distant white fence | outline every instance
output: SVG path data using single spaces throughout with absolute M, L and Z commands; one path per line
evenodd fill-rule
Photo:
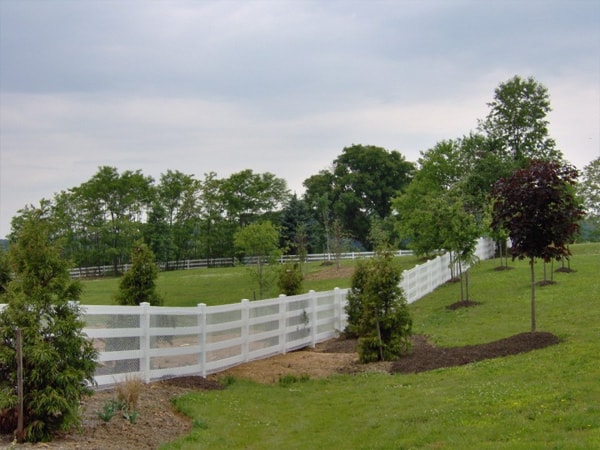
M 91 338 L 99 352 L 99 364 L 95 377 L 99 387 L 109 386 L 132 375 L 138 376 L 145 382 L 159 379 L 193 374 L 203 376 L 221 371 L 236 365 L 314 345 L 334 337 L 347 326 L 345 308 L 348 289 L 336 289 L 325 292 L 311 292 L 300 295 L 257 301 L 243 300 L 239 303 L 220 306 L 208 306 L 201 304 L 196 307 L 155 307 L 145 304 L 138 306 L 83 306 L 85 325 L 84 331 Z M 443 255 L 404 272 L 401 286 L 410 304 L 451 279 L 449 255 Z M 494 243 L 487 240 L 479 240 L 476 255 L 483 260 L 494 255 Z
M 171 261 L 167 264 L 163 263 L 159 264 L 160 269 L 164 271 L 167 267 L 171 270 L 187 270 L 214 267 L 228 267 L 236 265 L 236 258 L 213 258 L 211 259 L 197 259 L 191 260 Z M 71 278 L 100 277 L 113 273 L 115 269 L 113 265 L 105 265 L 103 266 L 95 266 L 74 268 L 69 271 Z M 321 253 L 319 254 L 308 254 L 305 258 L 305 262 L 322 261 L 333 261 L 337 257 L 331 253 Z M 351 259 L 367 258 L 375 255 L 375 252 L 348 252 L 341 253 L 339 257 L 344 260 Z M 278 259 L 281 263 L 298 261 L 298 255 L 283 255 Z M 414 254 L 411 250 L 398 250 L 395 256 L 401 256 Z M 252 264 L 256 262 L 256 257 L 247 257 L 243 259 L 243 264 Z M 128 271 L 131 265 L 129 264 L 118 265 L 118 270 L 123 273 Z

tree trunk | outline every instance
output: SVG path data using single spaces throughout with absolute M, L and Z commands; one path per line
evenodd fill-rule
M 23 375 L 22 334 L 22 330 L 17 327 L 16 333 L 17 367 L 17 374 L 18 410 L 18 420 L 17 429 L 15 435 L 18 443 L 22 443 L 25 441 L 24 426 L 24 406 Z
M 383 346 L 382 338 L 381 333 L 379 321 L 377 313 L 376 314 L 376 322 L 377 332 L 379 344 L 379 355 L 380 361 L 384 361 Z
M 461 286 L 461 302 L 465 301 L 464 300 L 464 291 L 463 287 L 462 270 L 462 265 L 460 260 L 458 260 L 459 275 L 459 278 Z
M 531 334 L 535 333 L 536 329 L 535 310 L 535 283 L 534 262 L 534 258 L 530 258 L 531 276 Z

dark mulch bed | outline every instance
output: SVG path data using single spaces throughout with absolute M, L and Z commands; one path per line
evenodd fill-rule
M 446 367 L 458 366 L 478 361 L 522 353 L 558 344 L 561 339 L 549 332 L 539 332 L 533 333 L 527 332 L 484 344 L 460 347 L 440 348 L 434 346 L 428 342 L 426 336 L 416 335 L 412 337 L 413 344 L 411 353 L 394 362 L 391 369 L 391 373 L 416 373 Z
M 446 307 L 446 309 L 451 310 L 456 310 L 461 308 L 477 306 L 477 305 L 481 305 L 481 303 L 476 301 L 468 300 L 464 300 L 452 304 Z

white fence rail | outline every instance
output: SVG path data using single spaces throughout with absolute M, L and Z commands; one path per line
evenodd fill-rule
M 311 292 L 301 295 L 256 301 L 243 300 L 239 303 L 220 306 L 207 306 L 201 303 L 196 307 L 155 307 L 145 304 L 138 306 L 82 306 L 86 325 L 84 331 L 91 338 L 99 352 L 98 365 L 95 377 L 99 387 L 109 386 L 132 375 L 138 376 L 146 382 L 159 379 L 193 374 L 205 376 L 242 363 L 291 351 L 333 338 L 346 327 L 345 305 L 348 289 L 336 289 L 325 292 Z M 451 278 L 448 255 L 442 255 L 403 273 L 402 287 L 408 302 L 414 302 Z M 494 255 L 494 242 L 479 240 L 477 256 L 483 260 Z

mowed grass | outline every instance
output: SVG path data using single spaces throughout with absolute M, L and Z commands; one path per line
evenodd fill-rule
M 600 245 L 573 245 L 572 273 L 554 273 L 556 285 L 537 288 L 537 329 L 559 335 L 564 341 L 556 346 L 524 354 L 484 361 L 464 366 L 408 375 L 396 374 L 339 375 L 323 380 L 311 380 L 285 385 L 263 385 L 237 379 L 223 391 L 194 392 L 175 399 L 174 404 L 179 410 L 192 418 L 194 426 L 190 434 L 162 448 L 167 449 L 298 449 L 319 448 L 344 449 L 600 449 Z M 448 284 L 410 306 L 416 332 L 426 334 L 440 346 L 453 346 L 487 342 L 530 330 L 530 300 L 529 267 L 527 262 L 510 262 L 513 270 L 497 272 L 494 261 L 484 261 L 471 271 L 471 297 L 483 304 L 472 308 L 450 311 L 445 308 L 460 298 L 459 284 Z M 539 262 L 535 269 L 541 276 L 543 267 Z
M 249 267 L 240 267 L 199 269 L 165 272 L 161 272 L 157 280 L 157 291 L 164 297 L 164 306 L 195 306 L 201 302 L 211 306 L 238 302 L 244 299 L 254 300 L 259 298 L 258 290 L 249 273 Z M 83 280 L 83 287 L 82 304 L 91 305 L 106 305 L 115 304 L 114 298 L 119 288 L 119 278 L 103 278 L 94 280 Z M 352 284 L 346 272 L 340 271 L 340 276 L 335 276 L 336 267 L 316 262 L 305 265 L 305 273 L 308 275 L 326 271 L 334 274 L 326 279 L 305 280 L 303 285 L 304 290 L 327 291 L 336 287 L 347 288 Z M 398 258 L 399 264 L 403 270 L 411 268 L 420 261 L 415 256 L 403 256 Z M 342 268 L 355 266 L 358 260 L 344 260 L 340 262 Z M 265 298 L 275 298 L 279 293 L 274 285 L 271 290 L 265 294 Z

